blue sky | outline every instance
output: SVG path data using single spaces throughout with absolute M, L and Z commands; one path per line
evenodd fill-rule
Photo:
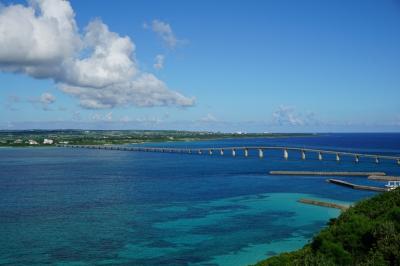
M 132 1 L 69 1 L 69 7 L 52 0 L 34 1 L 31 6 L 24 1 L 0 1 L 4 5 L 0 10 L 0 28 L 6 29 L 0 39 L 0 129 L 38 128 L 161 129 L 175 129 L 264 132 L 400 131 L 400 2 L 395 0 L 369 1 Z M 51 16 L 56 16 L 60 25 L 66 22 L 76 24 L 74 29 L 66 28 L 54 33 Z M 17 13 L 29 10 L 36 10 L 23 24 L 19 22 Z M 105 47 L 107 51 L 106 59 L 94 53 Z M 54 52 L 50 55 L 43 53 L 48 49 Z M 63 16 L 72 10 L 74 16 Z M 111 43 L 120 45 L 116 51 Z M 22 32 L 13 39 L 15 32 Z

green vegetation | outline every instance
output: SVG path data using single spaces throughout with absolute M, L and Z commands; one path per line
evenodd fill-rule
M 400 265 L 400 188 L 393 191 L 384 193 L 367 200 L 362 201 L 341 214 L 337 219 L 333 219 L 328 223 L 328 227 L 315 236 L 311 243 L 297 251 L 282 254 L 257 263 L 257 266 L 308 265 L 366 265 Z
M 0 146 L 11 146 L 15 147 L 34 146 L 49 146 L 49 144 L 43 144 L 43 139 L 48 139 L 52 140 L 54 144 L 94 145 L 117 144 L 127 144 L 149 142 L 182 141 L 189 141 L 232 138 L 253 138 L 262 137 L 266 138 L 306 136 L 310 136 L 313 134 L 304 134 L 300 133 L 296 134 L 270 133 L 229 133 L 207 132 L 179 131 L 169 130 L 26 130 L 22 131 L 0 131 Z M 29 140 L 37 142 L 37 144 L 29 144 Z

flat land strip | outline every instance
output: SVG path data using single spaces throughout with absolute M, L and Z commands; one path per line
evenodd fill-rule
M 193 141 L 222 139 L 253 138 L 270 138 L 293 137 L 310 137 L 314 136 L 313 134 L 301 133 L 236 133 L 229 133 L 202 131 L 157 130 L 26 130 L 14 131 L 0 130 L 0 146 L 10 147 L 41 146 L 52 146 L 44 143 L 44 139 L 50 139 L 53 145 L 58 144 L 81 145 L 106 145 L 137 144 L 149 142 Z M 30 140 L 35 145 L 29 144 Z

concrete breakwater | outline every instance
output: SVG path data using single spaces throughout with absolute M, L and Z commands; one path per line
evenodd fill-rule
M 349 206 L 333 203 L 329 202 L 325 202 L 312 199 L 302 198 L 303 199 L 299 199 L 298 202 L 306 204 L 315 205 L 325 207 L 334 208 L 339 209 L 343 211 L 348 209 L 349 207 Z
M 372 180 L 383 181 L 400 181 L 400 176 L 384 176 L 370 175 L 372 176 L 368 176 L 368 179 Z
M 328 179 L 327 182 L 342 186 L 349 187 L 353 189 L 364 190 L 379 192 L 384 192 L 388 191 L 388 189 L 381 187 L 368 186 L 364 185 L 359 185 L 348 182 L 342 180 L 334 179 Z
M 339 172 L 335 171 L 331 172 L 327 171 L 270 171 L 269 174 L 272 175 L 301 175 L 322 176 L 385 176 L 386 174 L 387 173 L 381 172 Z

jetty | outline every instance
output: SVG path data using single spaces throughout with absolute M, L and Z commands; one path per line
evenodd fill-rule
M 379 187 L 363 185 L 359 185 L 351 183 L 346 181 L 335 179 L 328 179 L 327 182 L 342 186 L 348 187 L 354 189 L 361 190 L 365 190 L 379 192 L 384 192 L 388 191 L 388 189 L 383 187 Z
M 372 180 L 383 181 L 400 181 L 400 176 L 385 176 L 375 175 L 371 175 L 367 177 L 369 178 L 368 179 Z
M 347 172 L 327 171 L 270 171 L 269 174 L 272 175 L 293 175 L 314 176 L 374 176 L 378 177 L 387 175 L 383 172 Z
M 347 210 L 349 207 L 350 206 L 338 204 L 334 203 L 321 201 L 312 199 L 302 198 L 303 199 L 299 199 L 298 202 L 306 204 L 319 206 L 333 208 L 339 209 L 343 211 Z

